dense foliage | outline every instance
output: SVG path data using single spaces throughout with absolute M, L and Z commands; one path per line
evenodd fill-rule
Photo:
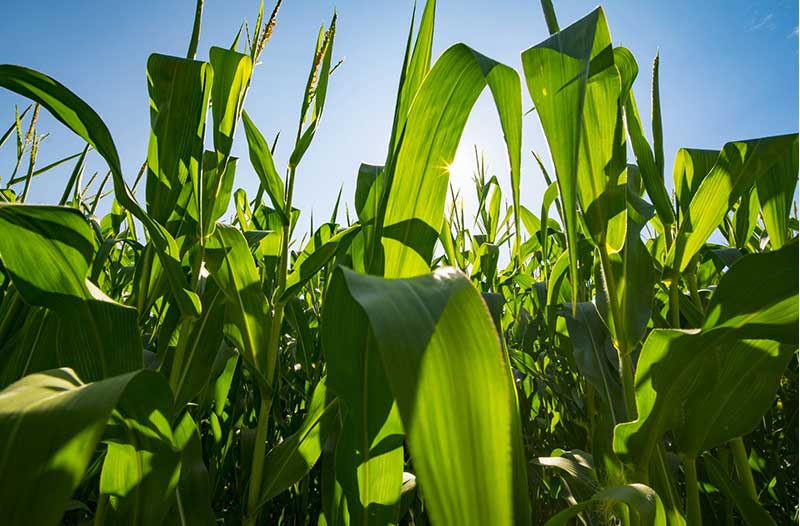
M 428 0 L 408 37 L 385 164 L 360 166 L 349 224 L 337 224 L 339 200 L 328 221 L 299 233 L 292 189 L 321 120 L 335 60 L 336 15 L 316 40 L 291 156 L 283 162 L 245 110 L 252 72 L 275 27 L 280 1 L 269 18 L 260 10 L 253 37 L 240 30 L 231 48 L 211 47 L 208 62 L 196 60 L 202 1 L 186 58 L 152 55 L 147 66 L 152 131 L 146 162 L 130 190 L 111 134 L 99 116 L 79 96 L 42 72 L 0 64 L 0 86 L 33 100 L 0 138 L 0 146 L 16 137 L 16 164 L 0 195 L 0 510 L 4 524 L 460 524 L 750 524 L 797 523 L 798 291 L 798 221 L 790 212 L 798 177 L 798 134 L 728 142 L 718 151 L 681 148 L 674 162 L 674 196 L 666 191 L 657 56 L 652 75 L 652 143 L 643 128 L 632 88 L 640 68 L 628 49 L 613 46 L 602 8 L 561 30 L 549 0 L 542 1 L 551 36 L 522 53 L 523 78 L 548 142 L 552 168 L 535 155 L 542 174 L 521 174 L 523 83 L 518 71 L 457 43 L 430 65 L 436 1 Z M 510 166 L 510 205 L 475 149 L 478 210 L 467 215 L 447 175 L 473 104 L 488 86 L 498 111 Z M 40 169 L 36 164 L 41 137 L 36 120 L 42 107 L 87 142 L 83 151 Z M 74 160 L 74 169 L 58 206 L 26 205 L 33 178 Z M 239 162 L 230 151 L 240 122 L 260 185 L 254 197 L 234 187 Z M 530 210 L 519 190 L 522 177 L 545 177 L 541 210 Z M 89 149 L 102 156 L 110 171 L 99 185 L 82 183 Z M 143 180 L 145 205 L 135 196 Z

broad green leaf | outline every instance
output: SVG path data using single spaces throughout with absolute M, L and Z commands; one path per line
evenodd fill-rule
M 219 47 L 212 47 L 209 52 L 209 61 L 213 69 L 214 79 L 211 94 L 214 146 L 218 157 L 216 164 L 224 169 L 232 147 L 235 128 L 242 110 L 246 92 L 249 85 L 253 67 L 252 59 L 247 55 Z
M 625 407 L 620 380 L 619 367 L 619 360 L 608 330 L 600 317 L 594 304 L 590 302 L 577 304 L 574 317 L 566 313 L 565 318 L 573 349 L 573 355 L 579 371 L 598 392 L 603 402 L 608 406 L 613 423 L 626 422 Z
M 340 517 L 349 515 L 349 524 L 397 524 L 396 507 L 399 503 L 404 461 L 403 443 L 404 433 L 395 402 L 373 340 L 369 335 L 369 322 L 363 311 L 351 294 L 341 270 L 337 270 L 326 294 L 320 331 L 328 368 L 327 388 L 341 400 L 348 411 L 332 457 L 323 468 L 329 478 L 326 501 L 328 524 L 341 524 Z
M 267 476 L 263 481 L 259 505 L 263 505 L 268 501 L 298 482 L 310 471 L 322 453 L 324 443 L 332 431 L 340 425 L 340 403 L 338 399 L 328 396 L 324 378 L 316 387 L 300 429 L 272 449 L 267 455 L 264 467 Z
M 213 70 L 208 63 L 175 57 L 154 54 L 148 59 L 147 73 L 150 102 L 151 131 L 148 152 L 146 196 L 148 213 L 158 222 L 164 224 L 172 212 L 185 185 L 191 185 L 198 210 L 201 206 L 202 191 L 200 183 L 206 115 L 213 82 Z M 199 209 L 200 221 L 203 225 L 203 210 Z
M 735 202 L 759 179 L 763 177 L 780 161 L 794 155 L 793 165 L 797 167 L 797 134 L 781 136 L 727 143 L 724 147 L 709 174 L 703 179 L 681 221 L 674 245 L 669 254 L 669 261 L 678 271 L 683 271 L 723 219 Z
M 722 466 L 710 453 L 703 455 L 703 464 L 712 482 L 720 491 L 724 495 L 735 504 L 738 511 L 745 523 L 751 526 L 775 526 L 775 522 L 761 505 L 750 497 L 745 489 L 737 482 L 731 479 Z
M 630 485 L 612 487 L 596 493 L 591 499 L 569 507 L 549 519 L 544 526 L 558 526 L 567 525 L 571 519 L 583 511 L 604 503 L 620 503 L 624 504 L 639 517 L 640 524 L 651 526 L 666 526 L 666 514 L 660 498 L 651 488 L 642 484 L 628 484 Z
M 417 278 L 389 280 L 357 274 L 345 269 L 338 270 L 328 295 L 349 296 L 349 300 L 340 298 L 339 314 L 342 324 L 349 318 L 368 324 L 371 336 L 366 352 L 370 361 L 378 361 L 395 396 L 420 484 L 424 487 L 426 507 L 433 522 L 467 524 L 526 524 L 529 519 L 526 479 L 517 475 L 526 469 L 517 456 L 522 446 L 520 436 L 513 431 L 518 422 L 517 403 L 511 374 L 492 321 L 478 292 L 463 274 L 451 267 Z M 333 382 L 335 371 L 331 367 L 328 380 Z
M 234 341 L 259 382 L 263 397 L 272 393 L 271 381 L 273 377 L 277 356 L 268 356 L 271 319 L 269 306 L 262 288 L 255 262 L 242 233 L 232 226 L 218 225 L 206 246 L 206 261 L 211 277 L 225 296 L 228 305 L 225 311 L 226 333 Z
M 179 481 L 181 453 L 175 448 L 169 419 L 172 413 L 172 394 L 166 382 L 151 382 L 144 375 L 131 380 L 130 387 L 119 401 L 107 425 L 103 440 L 107 445 L 99 486 L 99 498 L 96 522 L 106 524 L 161 524 L 172 504 L 172 495 Z
M 579 203 L 589 232 L 596 244 L 612 253 L 621 250 L 625 240 L 626 218 L 625 188 L 626 179 L 625 140 L 621 118 L 620 98 L 622 94 L 620 74 L 615 66 L 610 34 L 602 8 L 597 8 L 590 14 L 536 46 L 522 53 L 522 61 L 528 87 L 547 139 L 556 169 L 565 218 L 570 258 L 570 274 L 574 283 L 577 276 L 577 236 L 578 226 L 577 209 Z M 573 301 L 575 305 L 577 292 L 574 288 Z
M 157 254 L 165 270 L 170 288 L 177 301 L 182 313 L 187 316 L 195 316 L 199 314 L 200 304 L 199 298 L 189 289 L 181 269 L 179 250 L 172 236 L 139 205 L 125 183 L 123 176 L 118 153 L 106 125 L 89 105 L 64 86 L 53 79 L 39 72 L 19 66 L 11 65 L 0 65 L 0 86 L 38 102 L 69 128 L 89 143 L 107 162 L 111 171 L 117 201 L 143 223 L 157 249 Z
M 701 183 L 708 174 L 719 156 L 720 152 L 716 150 L 709 150 L 682 148 L 677 151 L 673 172 L 673 178 L 679 217 L 683 217 L 688 212 L 690 204 Z
M 448 167 L 453 161 L 460 138 L 470 112 L 479 95 L 487 85 L 492 92 L 504 134 L 513 180 L 518 179 L 521 142 L 521 94 L 518 74 L 514 70 L 490 59 L 462 44 L 456 44 L 443 53 L 424 80 L 409 111 L 402 142 L 396 155 L 394 169 L 389 181 L 388 197 L 383 218 L 382 244 L 384 249 L 384 276 L 389 277 L 407 277 L 429 272 L 434 247 L 442 224 L 449 177 Z
M 250 161 L 260 180 L 260 184 L 269 197 L 272 204 L 281 215 L 285 215 L 284 187 L 283 182 L 275 167 L 269 146 L 261 133 L 245 111 L 241 114 L 249 148 Z
M 741 257 L 734 262 L 717 287 L 706 310 L 706 318 L 702 326 L 703 330 L 722 328 L 735 329 L 741 338 L 768 339 L 789 343 L 797 341 L 797 330 L 798 306 L 796 301 L 798 285 L 797 264 L 798 243 L 794 241 L 778 251 Z
M 0 479 L 14 481 L 13 485 L 6 485 L 0 497 L 0 513 L 8 524 L 54 525 L 59 523 L 68 501 L 81 480 L 84 472 L 93 456 L 111 414 L 122 398 L 132 391 L 145 393 L 162 390 L 166 382 L 160 374 L 149 371 L 141 371 L 118 376 L 85 385 L 71 369 L 56 369 L 27 376 L 0 392 Z M 45 493 L 36 489 L 47 487 Z M 153 405 L 154 415 L 158 406 Z
M 190 327 L 190 335 L 186 342 L 180 364 L 173 360 L 171 368 L 175 370 L 174 374 L 170 370 L 170 377 L 177 379 L 172 385 L 175 397 L 175 407 L 180 408 L 195 398 L 206 385 L 216 357 L 223 342 L 223 328 L 228 306 L 226 300 L 226 296 L 213 280 L 208 280 L 205 285 L 205 290 L 202 297 L 203 305 L 203 310 L 199 318 L 193 321 Z
M 187 411 L 179 419 L 174 431 L 174 441 L 176 449 L 181 452 L 181 462 L 180 479 L 174 495 L 174 507 L 169 511 L 165 524 L 213 526 L 217 523 L 212 507 L 208 472 L 204 463 L 202 445 L 197 425 Z
M 30 349 L 36 353 L 52 353 L 50 358 L 37 356 L 36 361 L 75 368 L 86 380 L 97 380 L 142 368 L 142 351 L 135 309 L 116 303 L 86 278 L 97 247 L 94 236 L 88 223 L 79 212 L 71 208 L 9 204 L 0 206 L 0 259 L 21 297 L 29 304 L 47 308 L 55 315 L 58 326 L 53 348 Z
M 581 500 L 589 499 L 597 492 L 598 486 L 597 475 L 594 468 L 592 455 L 580 450 L 563 451 L 557 450 L 548 457 L 539 457 L 532 459 L 532 463 L 540 466 L 557 468 L 569 476 L 569 485 L 572 495 Z
M 336 225 L 327 222 L 319 228 L 302 252 L 298 255 L 294 262 L 292 271 L 287 275 L 285 290 L 280 300 L 285 301 L 297 293 L 305 283 L 327 264 L 341 249 L 346 249 L 352 239 L 360 230 L 361 226 L 357 224 L 336 233 Z
M 798 145 L 796 134 L 794 145 L 788 149 L 780 159 L 760 177 L 756 181 L 756 188 L 763 215 L 763 221 L 770 238 L 773 250 L 781 248 L 789 239 L 789 218 L 792 200 L 794 196 L 798 178 Z
M 744 256 L 722 279 L 709 305 L 709 314 L 702 330 L 655 330 L 648 336 L 640 355 L 635 379 L 638 416 L 636 421 L 618 425 L 614 432 L 614 450 L 623 461 L 636 466 L 646 466 L 654 448 L 667 430 L 672 430 L 677 450 L 693 457 L 732 438 L 748 433 L 771 404 L 780 379 L 797 345 L 796 325 L 798 318 L 797 294 L 798 284 L 797 248 L 794 243 L 777 252 Z

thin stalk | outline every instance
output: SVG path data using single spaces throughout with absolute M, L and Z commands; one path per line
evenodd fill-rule
M 194 22 L 193 29 L 187 54 L 187 58 L 193 60 L 195 59 L 200 35 L 201 23 L 204 0 L 197 0 L 195 17 Z
M 605 243 L 600 243 L 599 251 L 607 288 L 609 306 L 616 331 L 616 344 L 620 362 L 622 383 L 626 410 L 629 420 L 635 419 L 636 411 L 632 361 L 628 347 L 625 326 L 625 321 L 622 317 L 617 289 L 612 267 Z
M 688 520 L 687 524 L 691 526 L 702 526 L 702 519 L 699 496 L 699 488 L 696 467 L 696 461 L 695 457 L 685 457 L 683 462 L 685 470 L 686 481 L 687 503 L 686 502 L 687 510 L 686 511 Z
M 282 243 L 279 266 L 277 274 L 277 283 L 273 297 L 273 310 L 269 346 L 267 354 L 269 360 L 277 360 L 285 303 L 280 299 L 285 289 L 286 279 L 288 272 L 289 246 L 289 239 L 291 232 L 291 211 L 295 173 L 295 168 L 291 167 L 288 172 L 285 199 L 287 214 L 284 218 L 282 230 Z M 266 393 L 262 392 L 260 408 L 257 417 L 257 426 L 245 515 L 243 519 L 243 526 L 254 526 L 257 521 L 260 490 L 264 476 L 264 465 L 266 446 L 266 437 L 267 427 L 272 401 L 272 393 Z M 271 384 L 274 376 L 274 372 L 267 380 Z
M 742 437 L 736 437 L 729 442 L 730 448 L 733 455 L 735 467 L 739 478 L 743 484 L 748 494 L 753 500 L 758 501 L 757 491 L 751 468 L 749 464 L 747 451 L 743 441 Z
M 679 288 L 680 278 L 680 274 L 676 269 L 672 274 L 669 292 L 669 296 L 671 323 L 672 327 L 676 329 L 680 329 L 680 292 Z
M 551 0 L 541 0 L 541 3 L 545 18 L 547 24 L 548 30 L 551 35 L 559 31 L 559 26 L 556 17 L 555 11 Z
M 32 145 L 29 159 L 29 163 L 23 192 L 21 197 L 20 202 L 24 203 L 28 196 L 29 191 L 38 152 L 39 139 L 38 141 L 36 131 L 34 131 Z

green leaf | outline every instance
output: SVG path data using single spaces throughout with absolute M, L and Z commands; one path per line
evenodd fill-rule
M 185 185 L 191 185 L 194 195 L 193 199 L 199 209 L 201 199 L 200 172 L 202 167 L 203 143 L 207 109 L 212 88 L 213 70 L 208 63 L 175 57 L 154 54 L 148 59 L 147 68 L 148 88 L 150 100 L 151 135 L 148 149 L 146 194 L 148 212 L 158 222 L 164 224 L 172 212 Z M 199 210 L 199 220 L 203 224 L 203 210 Z
M 104 438 L 107 448 L 100 477 L 97 522 L 105 524 L 161 524 L 172 503 L 172 496 L 179 480 L 181 467 L 180 462 L 181 454 L 175 447 L 169 420 L 172 412 L 172 394 L 166 382 L 154 382 L 146 376 L 139 376 L 132 379 L 124 397 L 120 399 L 106 427 Z
M 329 435 L 340 426 L 340 403 L 338 399 L 329 396 L 324 378 L 315 389 L 302 424 L 298 430 L 270 451 L 267 455 L 264 466 L 267 476 L 263 481 L 259 505 L 262 506 L 268 501 L 298 482 L 310 471 L 322 453 L 323 446 Z
M 664 508 L 660 498 L 651 488 L 642 484 L 630 484 L 625 486 L 618 486 L 609 488 L 595 494 L 591 499 L 569 507 L 549 519 L 544 526 L 560 526 L 568 524 L 569 520 L 591 507 L 604 502 L 624 504 L 638 516 L 641 525 L 666 526 L 666 517 Z
M 798 138 L 797 134 L 727 143 L 724 147 L 710 172 L 701 182 L 682 220 L 673 246 L 668 256 L 668 261 L 679 271 L 683 271 L 740 197 L 751 188 L 754 182 L 763 177 L 781 160 L 793 155 L 793 164 L 797 165 L 797 151 Z
M 712 482 L 720 491 L 724 495 L 735 504 L 738 511 L 745 523 L 751 526 L 768 526 L 776 524 L 767 512 L 757 501 L 753 500 L 744 488 L 737 482 L 731 479 L 722 466 L 710 453 L 703 455 L 703 463 Z
M 612 253 L 620 250 L 624 244 L 626 224 L 625 184 L 626 180 L 625 141 L 619 104 L 622 93 L 620 75 L 615 66 L 610 34 L 602 8 L 597 8 L 590 14 L 536 46 L 522 53 L 522 60 L 528 87 L 547 139 L 556 169 L 565 218 L 570 258 L 570 274 L 574 284 L 577 278 L 577 236 L 578 226 L 577 209 L 579 203 L 590 234 L 595 243 Z M 576 287 L 573 291 L 573 305 L 577 294 Z
M 261 286 L 258 271 L 243 234 L 233 226 L 217 225 L 215 232 L 206 245 L 206 261 L 211 277 L 225 296 L 228 305 L 225 310 L 226 334 L 233 339 L 258 381 L 263 396 L 268 396 L 272 393 L 271 381 L 273 377 L 277 356 L 268 356 L 271 319 L 269 306 Z
M 270 149 L 265 139 L 245 111 L 242 115 L 242 119 L 248 143 L 251 163 L 259 178 L 262 187 L 269 197 L 273 206 L 284 218 L 285 216 L 284 187 L 283 182 L 275 167 Z
M 336 224 L 326 223 L 319 228 L 304 249 L 297 257 L 294 262 L 292 271 L 287 276 L 285 290 L 279 301 L 286 301 L 300 290 L 304 284 L 333 259 L 336 254 L 346 249 L 354 236 L 360 231 L 361 225 L 357 224 L 336 233 Z
M 374 340 L 368 336 L 369 326 L 368 319 L 352 296 L 340 270 L 336 270 L 325 299 L 320 332 L 328 367 L 327 388 L 342 400 L 348 412 L 336 445 L 333 467 L 323 468 L 331 479 L 327 489 L 332 492 L 326 500 L 330 509 L 326 514 L 329 524 L 342 514 L 349 515 L 349 522 L 356 525 L 373 524 L 397 524 L 396 507 L 399 502 L 404 460 L 403 445 L 403 429 L 394 399 L 375 348 Z
M 394 169 L 389 181 L 388 195 L 383 216 L 382 244 L 384 249 L 384 276 L 389 277 L 407 277 L 429 272 L 434 247 L 442 224 L 449 177 L 448 168 L 454 158 L 460 137 L 473 106 L 481 92 L 488 85 L 492 93 L 499 115 L 506 143 L 513 180 L 518 179 L 521 142 L 521 94 L 518 74 L 514 70 L 490 59 L 462 44 L 456 44 L 443 53 L 423 82 L 409 111 L 402 142 L 396 155 Z
M 235 129 L 242 110 L 253 67 L 251 58 L 247 55 L 219 47 L 211 47 L 209 53 L 209 61 L 213 69 L 214 80 L 211 92 L 212 116 L 214 128 L 213 132 L 214 144 L 218 159 L 216 164 L 224 168 L 231 151 Z
M 756 180 L 756 188 L 763 215 L 763 221 L 770 238 L 773 250 L 781 248 L 789 239 L 789 229 L 788 225 L 792 200 L 794 196 L 798 178 L 798 147 L 797 134 L 793 147 L 787 148 L 784 154 L 761 177 Z
M 27 376 L 0 392 L 0 477 L 4 480 L 13 480 L 15 484 L 6 486 L 0 497 L 0 512 L 8 524 L 58 524 L 69 500 L 82 478 L 84 471 L 93 457 L 110 415 L 119 402 L 130 392 L 158 392 L 167 383 L 161 374 L 150 371 L 141 371 L 118 376 L 86 385 L 69 369 L 56 369 Z M 46 486 L 46 493 L 36 490 Z M 158 406 L 153 404 L 154 416 Z
M 55 315 L 58 326 L 53 348 L 30 349 L 34 352 L 50 354 L 51 358 L 37 357 L 36 361 L 75 368 L 87 380 L 97 380 L 142 368 L 142 352 L 136 310 L 115 302 L 86 278 L 97 247 L 93 233 L 85 218 L 76 210 L 64 207 L 0 204 L 0 259 L 21 297 L 29 304 L 47 308 Z
M 673 177 L 679 215 L 681 217 L 688 213 L 690 204 L 701 183 L 708 174 L 719 156 L 720 152 L 716 150 L 709 150 L 682 148 L 677 152 L 674 164 Z
M 203 453 L 200 435 L 196 424 L 188 412 L 184 412 L 174 430 L 174 441 L 177 450 L 181 451 L 181 466 L 180 479 L 175 493 L 174 508 L 170 510 L 167 520 L 167 524 L 212 526 L 217 523 L 211 504 L 210 488 L 208 473 L 203 460 Z
M 345 340 L 343 327 L 368 326 L 371 336 L 364 352 L 369 363 L 378 362 L 396 398 L 418 479 L 424 488 L 426 507 L 432 522 L 467 524 L 526 524 L 529 519 L 526 480 L 524 463 L 520 462 L 521 436 L 514 432 L 518 422 L 517 403 L 511 373 L 491 318 L 479 293 L 463 274 L 452 268 L 446 268 L 418 278 L 390 280 L 357 274 L 345 269 L 337 270 L 327 297 L 339 300 L 328 311 L 327 343 L 334 339 Z M 351 390 L 347 380 L 360 371 L 342 371 L 334 368 L 331 360 L 329 374 L 330 389 Z M 353 347 L 344 342 L 339 345 L 352 354 Z M 332 324 L 341 328 L 337 331 L 330 328 Z
M 574 317 L 565 312 L 565 318 L 572 345 L 574 358 L 579 371 L 598 392 L 603 402 L 608 406 L 613 423 L 626 422 L 625 407 L 620 380 L 619 367 L 619 360 L 609 333 L 594 304 L 590 302 L 577 304 Z
M 644 133 L 633 91 L 632 85 L 639 71 L 638 64 L 630 51 L 623 47 L 614 47 L 614 61 L 620 73 L 623 84 L 623 90 L 622 95 L 625 99 L 625 117 L 633 151 L 647 192 L 654 205 L 663 224 L 669 225 L 675 222 L 675 217 L 670 199 L 664 182 L 663 163 L 661 172 L 657 167 L 653 152 Z
M 654 447 L 667 430 L 672 430 L 677 450 L 693 457 L 732 438 L 748 433 L 772 403 L 780 379 L 797 346 L 798 298 L 798 277 L 797 248 L 795 243 L 774 253 L 750 255 L 740 259 L 722 279 L 709 305 L 708 316 L 702 330 L 655 330 L 648 336 L 640 355 L 635 378 L 638 417 L 636 421 L 618 425 L 614 432 L 614 450 L 623 461 L 636 466 L 646 466 Z
M 39 72 L 19 66 L 11 65 L 0 65 L 0 86 L 38 102 L 69 128 L 89 143 L 107 162 L 111 171 L 117 201 L 143 223 L 148 232 L 167 275 L 169 286 L 177 301 L 182 313 L 187 316 L 199 315 L 200 303 L 199 299 L 191 290 L 187 290 L 187 284 L 181 269 L 179 250 L 174 240 L 164 228 L 141 208 L 124 182 L 118 153 L 106 125 L 88 104 L 57 81 Z

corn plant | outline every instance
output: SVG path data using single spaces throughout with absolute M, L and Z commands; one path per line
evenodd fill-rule
M 0 148 L 14 135 L 17 153 L 0 196 L 0 448 L 0 512 L 7 524 L 317 524 L 324 525 L 527 524 L 768 524 L 797 521 L 797 426 L 798 220 L 791 210 L 798 173 L 798 134 L 728 142 L 718 151 L 682 148 L 674 161 L 674 197 L 667 192 L 657 58 L 652 75 L 652 141 L 646 136 L 632 88 L 640 69 L 630 50 L 614 46 L 602 7 L 561 30 L 551 2 L 541 2 L 550 36 L 521 54 L 523 75 L 461 43 L 432 60 L 436 0 L 428 0 L 409 30 L 384 162 L 358 166 L 353 207 L 346 206 L 347 225 L 337 224 L 341 192 L 327 221 L 299 233 L 293 190 L 322 119 L 335 62 L 336 13 L 317 35 L 290 154 L 284 158 L 246 110 L 253 72 L 277 25 L 280 0 L 267 17 L 262 2 L 252 34 L 244 24 L 228 47 L 211 47 L 208 61 L 196 60 L 204 2 L 199 1 L 186 58 L 152 54 L 147 65 L 151 128 L 146 160 L 129 188 L 111 132 L 90 105 L 55 79 L 22 66 L 0 64 L 0 86 L 32 100 L 0 138 Z M 448 175 L 466 122 L 479 95 L 489 88 L 504 137 L 509 173 L 498 177 L 475 147 L 477 210 L 467 212 Z M 531 152 L 547 187 L 536 210 L 520 194 L 524 78 L 550 152 Z M 42 108 L 86 142 L 82 151 L 38 169 Z M 29 205 L 33 177 L 75 160 L 59 205 Z M 235 185 L 238 159 L 230 154 L 240 123 L 259 187 L 252 198 Z M 84 180 L 90 149 L 100 155 L 109 168 Z M 504 176 L 510 184 L 510 200 L 500 190 Z M 142 181 L 144 204 L 135 196 Z

